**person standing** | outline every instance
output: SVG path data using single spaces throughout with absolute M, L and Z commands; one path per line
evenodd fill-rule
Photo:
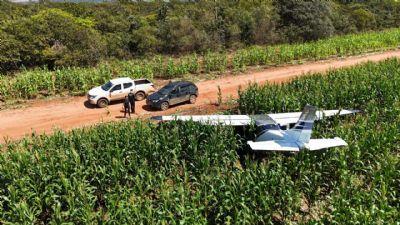
M 125 96 L 124 105 L 124 115 L 125 119 L 126 117 L 127 112 L 129 114 L 129 118 L 131 117 L 130 108 L 130 102 L 128 96 Z
M 131 112 L 135 114 L 135 96 L 133 92 L 133 89 L 131 89 L 128 95 L 129 103 L 130 101 Z

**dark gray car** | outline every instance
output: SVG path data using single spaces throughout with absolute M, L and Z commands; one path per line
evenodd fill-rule
M 156 108 L 163 110 L 167 110 L 170 106 L 185 102 L 188 102 L 192 104 L 195 103 L 198 95 L 198 89 L 196 85 L 191 82 L 183 81 L 177 82 L 172 82 L 162 88 L 156 92 L 148 96 L 146 101 L 147 105 L 151 107 Z

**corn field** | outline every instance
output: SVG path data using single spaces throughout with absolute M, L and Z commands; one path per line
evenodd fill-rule
M 341 57 L 342 56 L 355 55 L 364 53 L 396 48 L 400 47 L 400 29 L 392 29 L 385 31 L 339 36 L 328 39 L 323 39 L 318 41 L 292 45 L 286 44 L 266 47 L 256 46 L 237 51 L 234 55 L 232 61 L 232 69 L 235 71 L 244 71 L 248 66 L 265 65 L 276 65 L 304 60 L 317 60 L 326 59 L 335 56 Z
M 256 84 L 251 84 L 247 90 L 239 93 L 239 98 L 238 102 L 240 111 L 246 113 L 265 113 L 274 112 L 301 111 L 305 104 L 309 104 L 317 106 L 324 109 L 335 108 L 347 108 L 366 109 L 367 103 L 372 102 L 377 105 L 381 104 L 390 108 L 394 104 L 399 101 L 400 73 L 400 61 L 397 59 L 390 59 L 378 64 L 370 63 L 341 70 L 331 71 L 324 75 L 320 74 L 312 74 L 294 79 L 290 82 L 279 85 L 268 85 L 260 86 Z
M 162 56 L 126 61 L 117 61 L 105 62 L 94 68 L 62 68 L 52 71 L 45 69 L 37 69 L 24 71 L 14 76 L 0 76 L 0 97 L 7 99 L 28 99 L 57 94 L 83 95 L 89 88 L 105 83 L 109 78 L 128 76 L 134 78 L 154 78 L 169 79 L 181 77 L 186 74 L 221 73 L 228 71 L 244 72 L 249 66 L 265 66 L 276 65 L 304 60 L 317 60 L 337 56 L 355 55 L 367 52 L 398 48 L 400 44 L 400 29 L 393 29 L 384 31 L 340 36 L 314 42 L 299 44 L 287 44 L 272 46 L 255 46 L 240 50 L 232 54 L 212 52 L 208 52 L 203 55 L 194 54 L 176 58 Z
M 295 79 L 285 85 L 278 85 L 268 84 L 264 86 L 252 85 L 246 90 L 239 93 L 239 108 L 242 112 L 257 113 L 299 110 L 307 103 L 326 109 L 341 108 L 352 108 L 361 109 L 362 113 L 354 118 L 348 118 L 343 122 L 336 118 L 322 123 L 317 123 L 315 137 L 331 137 L 338 136 L 343 138 L 349 143 L 349 147 L 338 150 L 304 156 L 301 161 L 296 161 L 297 169 L 307 166 L 309 170 L 300 170 L 295 181 L 302 183 L 299 188 L 309 201 L 326 209 L 322 216 L 322 223 L 345 224 L 398 224 L 400 220 L 399 212 L 400 200 L 400 93 L 400 59 L 392 59 L 377 64 L 369 63 L 351 68 L 329 72 L 325 77 L 317 74 Z
M 240 92 L 239 107 L 241 111 L 261 113 L 300 110 L 307 102 L 326 109 L 346 107 L 363 109 L 359 115 L 330 119 L 316 123 L 314 137 L 341 137 L 349 143 L 348 147 L 316 152 L 303 152 L 293 155 L 285 155 L 277 153 L 251 155 L 241 138 L 229 127 L 205 126 L 191 122 L 185 123 L 175 122 L 157 125 L 151 123 L 135 121 L 103 124 L 90 128 L 74 130 L 68 134 L 57 132 L 50 136 L 36 136 L 1 146 L 0 161 L 0 223 L 5 224 L 101 224 L 315 224 L 396 224 L 400 222 L 400 134 L 400 60 L 394 59 L 376 64 L 370 63 L 347 69 L 332 71 L 326 76 L 312 75 L 300 78 L 283 85 L 252 86 Z

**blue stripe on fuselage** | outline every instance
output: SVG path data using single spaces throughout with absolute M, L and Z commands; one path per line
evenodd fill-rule
M 257 127 L 257 137 L 261 136 L 262 135 L 266 132 L 270 130 L 280 130 L 280 129 L 279 125 L 275 124 L 263 124 L 265 125 L 261 125 Z
M 304 130 L 311 130 L 313 126 L 314 122 L 299 121 L 299 123 L 294 126 L 293 129 Z
M 280 129 L 279 125 L 275 124 L 264 124 L 266 125 L 261 125 L 257 127 L 261 130 L 280 130 Z

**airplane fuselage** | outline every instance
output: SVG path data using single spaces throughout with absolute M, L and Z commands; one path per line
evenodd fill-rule
M 256 139 L 255 142 L 269 141 L 284 141 L 294 143 L 301 149 L 305 147 L 306 142 L 299 141 L 299 134 L 290 130 L 283 130 L 277 129 L 279 130 L 266 130 L 260 133 Z
M 255 141 L 263 141 L 280 140 L 285 140 L 287 138 L 287 134 L 284 131 L 280 130 L 267 130 L 265 131 L 264 131 L 257 137 Z

